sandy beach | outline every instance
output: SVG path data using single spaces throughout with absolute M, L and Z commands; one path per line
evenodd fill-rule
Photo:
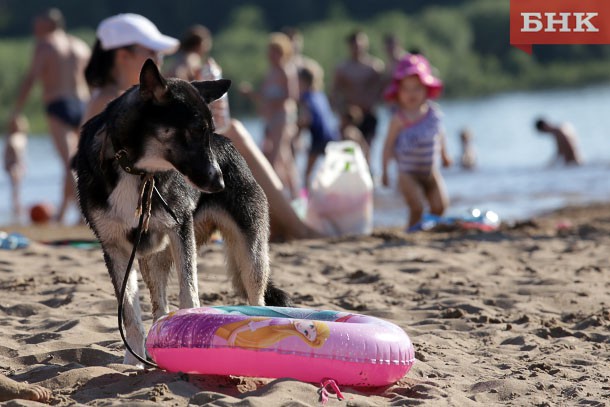
M 331 396 L 327 406 L 447 405 L 592 406 L 610 404 L 610 267 L 607 260 L 610 243 L 610 204 L 563 209 L 535 219 L 503 226 L 498 232 L 451 230 L 406 234 L 396 229 L 379 229 L 371 236 L 274 243 L 270 248 L 275 282 L 291 294 L 297 306 L 362 313 L 393 321 L 409 334 L 416 350 L 417 363 L 403 379 L 388 388 L 359 389 L 342 386 L 345 402 Z M 116 302 L 100 249 L 43 243 L 66 239 L 92 239 L 87 227 L 2 227 L 6 231 L 19 231 L 34 240 L 27 249 L 0 252 L 0 372 L 18 381 L 39 384 L 53 390 L 52 405 L 163 406 L 209 405 L 220 406 L 321 406 L 317 385 L 285 378 L 269 379 L 181 375 L 154 370 L 137 371 L 121 363 L 124 349 L 116 325 Z M 216 244 L 201 249 L 199 259 L 199 288 L 203 305 L 238 304 L 223 269 L 222 245 Z M 151 326 L 147 291 L 142 291 L 147 325 Z M 172 279 L 170 300 L 177 304 L 177 285 Z M 6 405 L 40 405 L 30 401 L 13 401 Z

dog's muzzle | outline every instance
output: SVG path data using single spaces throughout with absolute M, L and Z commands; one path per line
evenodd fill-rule
M 225 187 L 224 178 L 222 172 L 218 166 L 219 165 L 210 165 L 208 172 L 209 186 L 206 191 L 210 193 L 218 192 L 223 191 Z

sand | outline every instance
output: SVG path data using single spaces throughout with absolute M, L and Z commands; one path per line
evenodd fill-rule
M 415 346 L 417 362 L 403 379 L 388 388 L 358 389 L 343 386 L 344 402 L 331 396 L 327 406 L 448 405 L 517 405 L 521 406 L 600 405 L 610 404 L 610 267 L 607 260 L 610 243 L 610 205 L 569 208 L 530 221 L 504 226 L 498 232 L 450 231 L 407 234 L 393 229 L 376 230 L 372 236 L 275 243 L 270 248 L 275 281 L 292 295 L 298 306 L 356 312 L 380 317 L 398 324 L 409 334 Z M 217 406 L 321 406 L 317 385 L 285 378 L 269 379 L 181 375 L 154 370 L 137 370 L 122 364 L 123 347 L 116 325 L 116 300 L 99 250 L 43 244 L 48 240 L 92 237 L 86 228 L 32 227 L 18 229 L 5 227 L 6 231 L 19 230 L 35 240 L 28 249 L 0 252 L 0 372 L 18 381 L 35 383 L 53 390 L 52 405 L 160 406 L 212 405 Z M 199 287 L 203 304 L 239 304 L 223 271 L 222 246 L 217 244 L 201 249 L 199 260 Z M 147 295 L 143 295 L 147 327 L 151 323 Z M 171 303 L 177 304 L 176 279 L 171 282 Z M 7 405 L 39 405 L 30 401 L 17 401 Z

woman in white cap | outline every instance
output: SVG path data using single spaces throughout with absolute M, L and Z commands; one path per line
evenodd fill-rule
M 119 96 L 126 90 L 139 82 L 139 74 L 142 66 L 148 57 L 155 60 L 157 64 L 161 64 L 163 55 L 173 54 L 177 49 L 180 42 L 176 39 L 162 34 L 152 22 L 143 16 L 136 14 L 127 13 L 113 16 L 102 21 L 99 25 L 96 32 L 97 38 L 90 60 L 85 70 L 85 77 L 90 87 L 94 89 L 92 96 L 85 113 L 84 122 L 101 112 L 109 102 Z

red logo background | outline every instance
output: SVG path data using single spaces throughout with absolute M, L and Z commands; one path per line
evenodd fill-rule
M 510 44 L 528 53 L 532 53 L 532 45 L 537 44 L 610 44 L 610 1 L 604 0 L 510 0 Z M 548 12 L 563 13 L 567 12 L 576 13 L 599 13 L 589 21 L 600 31 L 596 32 L 559 32 L 560 24 L 555 25 L 556 32 L 545 32 L 547 17 L 543 14 Z M 524 20 L 521 13 L 541 13 L 541 20 L 544 26 L 543 30 L 538 32 L 521 32 L 524 25 Z M 569 22 L 570 29 L 575 29 L 575 17 L 570 15 Z M 560 19 L 559 13 L 553 18 Z

